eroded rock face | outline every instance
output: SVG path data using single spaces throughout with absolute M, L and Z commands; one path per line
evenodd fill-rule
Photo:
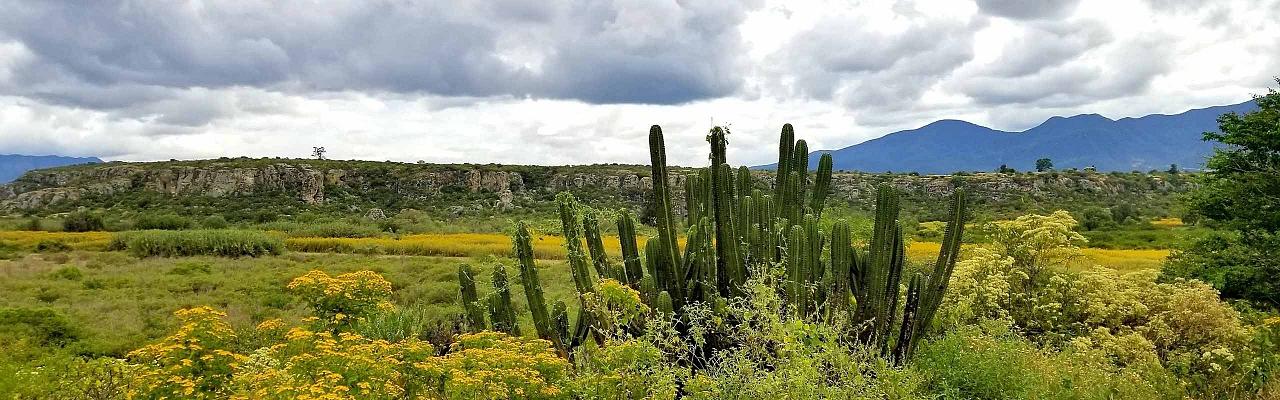
M 535 167 L 361 163 L 337 164 L 330 162 L 322 164 L 298 160 L 254 164 L 250 162 L 154 163 L 133 164 L 111 163 L 92 166 L 31 171 L 13 183 L 0 186 L 0 209 L 34 209 L 90 196 L 108 196 L 121 193 L 144 191 L 180 196 L 230 197 L 257 194 L 277 194 L 292 197 L 310 205 L 326 202 L 326 193 L 340 191 L 345 196 L 391 195 L 423 200 L 458 192 L 485 195 L 484 206 L 504 210 L 515 208 L 515 200 L 542 196 L 568 190 L 607 194 L 632 204 L 641 204 L 652 191 L 653 180 L 644 166 Z M 966 186 L 974 197 L 997 200 L 1021 197 L 1044 198 L 1072 193 L 1100 196 L 1133 193 L 1150 195 L 1186 189 L 1186 182 L 1175 184 L 1155 176 L 1137 179 L 1092 173 L 1012 174 L 983 173 L 960 176 L 936 175 L 919 176 L 835 172 L 832 178 L 832 198 L 861 203 L 873 198 L 876 186 L 885 183 L 909 195 L 932 198 L 948 196 L 960 185 Z M 673 199 L 681 200 L 687 170 L 675 170 L 670 178 Z M 770 188 L 774 176 L 768 171 L 753 171 L 756 188 Z M 683 208 L 683 201 L 675 201 L 676 208 Z

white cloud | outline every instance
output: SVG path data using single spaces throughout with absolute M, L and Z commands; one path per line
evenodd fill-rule
M 378 160 L 541 164 L 646 163 L 645 136 L 651 123 L 665 127 L 672 161 L 691 166 L 705 162 L 705 132 L 712 123 L 732 122 L 730 160 L 750 164 L 773 162 L 778 127 L 790 121 L 814 149 L 843 147 L 897 130 L 918 127 L 941 118 L 963 119 L 1005 130 L 1022 130 L 1052 116 L 1095 112 L 1116 118 L 1238 102 L 1265 89 L 1280 70 L 1280 0 L 1201 2 L 1158 0 L 1085 0 L 1047 4 L 998 0 L 802 1 L 763 0 L 746 2 L 617 0 L 611 1 L 325 2 L 324 8 L 287 2 L 188 3 L 78 2 L 0 0 L 0 153 L 95 155 L 110 159 L 151 160 L 229 156 L 308 156 L 311 146 L 327 146 L 331 157 Z

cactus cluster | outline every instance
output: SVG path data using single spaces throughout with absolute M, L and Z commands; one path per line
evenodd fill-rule
M 820 220 L 831 188 L 832 160 L 829 154 L 820 155 L 815 172 L 810 173 L 808 144 L 795 138 L 791 124 L 782 127 L 777 168 L 770 191 L 746 166 L 735 169 L 727 164 L 728 128 L 714 127 L 708 135 L 711 165 L 686 176 L 684 190 L 686 217 L 678 220 L 674 209 L 662 130 L 656 125 L 651 128 L 649 138 L 657 235 L 638 247 L 634 218 L 627 209 L 619 213 L 616 221 L 623 259 L 612 263 L 605 252 L 597 214 L 582 211 L 571 193 L 556 196 L 568 262 L 579 297 L 593 292 L 596 277 L 614 279 L 636 289 L 654 312 L 678 319 L 684 306 L 702 302 L 723 313 L 725 300 L 743 296 L 747 282 L 755 278 L 773 284 L 794 316 L 813 321 L 848 321 L 849 337 L 899 363 L 908 359 L 937 310 L 958 256 L 965 217 L 963 192 L 957 191 L 950 200 L 950 212 L 940 254 L 930 274 L 913 273 L 902 293 L 905 256 L 897 193 L 886 185 L 877 189 L 873 236 L 864 250 L 855 245 L 848 222 L 837 221 L 824 233 Z M 537 336 L 551 341 L 565 353 L 587 340 L 602 340 L 590 312 L 580 312 L 571 329 L 566 305 L 559 301 L 549 312 L 535 268 L 529 229 L 520 223 L 512 240 Z M 518 334 L 503 267 L 494 270 L 495 289 L 488 302 L 493 329 Z M 468 322 L 474 327 L 485 326 L 470 267 L 459 268 L 459 280 Z M 677 238 L 684 236 L 687 242 L 682 249 Z

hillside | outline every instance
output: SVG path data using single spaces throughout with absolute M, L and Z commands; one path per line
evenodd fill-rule
M 653 187 L 648 167 L 627 165 L 547 166 L 409 164 L 385 162 L 240 158 L 215 160 L 142 163 L 111 163 L 63 167 L 32 171 L 10 184 L 0 186 L 0 210 L 41 213 L 63 211 L 79 207 L 139 209 L 171 208 L 186 214 L 223 213 L 235 217 L 255 208 L 284 213 L 307 211 L 325 213 L 355 213 L 371 207 L 392 211 L 409 208 L 446 214 L 472 213 L 489 215 L 510 212 L 551 212 L 554 194 L 567 190 L 602 207 L 630 207 L 642 213 Z M 966 187 L 985 212 L 994 213 L 1061 208 L 1075 209 L 1092 204 L 1107 206 L 1121 202 L 1164 209 L 1176 195 L 1193 185 L 1186 174 L 1153 174 L 1073 172 L 1049 173 L 942 175 L 835 173 L 831 184 L 834 203 L 869 210 L 875 185 L 888 184 L 900 189 L 914 207 L 929 207 L 958 187 Z M 675 198 L 682 199 L 684 176 L 693 170 L 674 169 L 671 181 Z M 768 190 L 773 180 L 770 171 L 754 171 L 755 187 Z M 932 215 L 942 210 L 916 209 L 919 213 Z
M 9 154 L 0 154 L 0 183 L 7 183 L 19 177 L 26 172 L 32 170 L 36 169 L 78 164 L 91 163 L 100 163 L 103 161 L 95 157 L 74 157 L 52 156 L 36 156 Z
M 1229 112 L 1244 113 L 1257 107 L 1252 100 L 1240 104 L 1203 108 L 1172 115 L 1156 114 L 1135 118 L 1110 119 L 1097 114 L 1085 114 L 1068 117 L 1054 117 L 1033 128 L 1020 132 L 1000 131 L 960 120 L 940 120 L 916 129 L 901 131 L 841 149 L 813 152 L 810 162 L 815 165 L 820 154 L 827 152 L 833 155 L 834 167 L 839 170 L 875 172 L 916 172 L 928 174 L 952 173 L 958 171 L 993 171 L 1003 164 L 1019 170 L 1033 169 L 1037 158 L 1050 158 L 1058 169 L 1095 167 L 1099 171 L 1133 171 L 1164 170 L 1174 163 L 1185 169 L 1199 169 L 1214 146 L 1201 140 L 1203 132 L 1217 130 L 1217 116 Z

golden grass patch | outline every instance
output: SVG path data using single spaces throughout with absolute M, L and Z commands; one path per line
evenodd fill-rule
M 1149 223 L 1153 226 L 1160 228 L 1175 228 L 1184 226 L 1184 222 L 1180 218 L 1174 217 L 1164 218 L 1154 220 Z
M 1115 249 L 1082 248 L 1080 257 L 1068 263 L 1068 270 L 1082 270 L 1096 266 L 1100 266 L 1124 272 L 1142 270 L 1159 269 L 1170 253 L 1170 250 L 1160 249 L 1120 250 Z M 906 248 L 906 253 L 909 260 L 918 261 L 931 261 L 936 259 L 941 243 L 933 242 L 913 242 Z
M 474 257 L 489 255 L 508 257 L 512 255 L 511 237 L 501 234 L 459 233 L 457 234 L 430 234 L 408 235 L 397 238 L 289 238 L 285 240 L 286 248 L 292 251 L 368 254 Z M 533 237 L 534 256 L 539 259 L 565 259 L 564 238 L 559 236 L 542 235 Z M 603 241 L 606 251 L 610 256 L 617 257 L 621 255 L 621 247 L 617 236 L 604 236 Z M 637 240 L 642 252 L 646 238 L 639 235 Z
M 42 242 L 63 242 L 73 249 L 82 250 L 104 250 L 111 240 L 112 234 L 108 232 L 58 232 L 36 231 L 0 231 L 0 244 L 27 250 L 34 250 Z

